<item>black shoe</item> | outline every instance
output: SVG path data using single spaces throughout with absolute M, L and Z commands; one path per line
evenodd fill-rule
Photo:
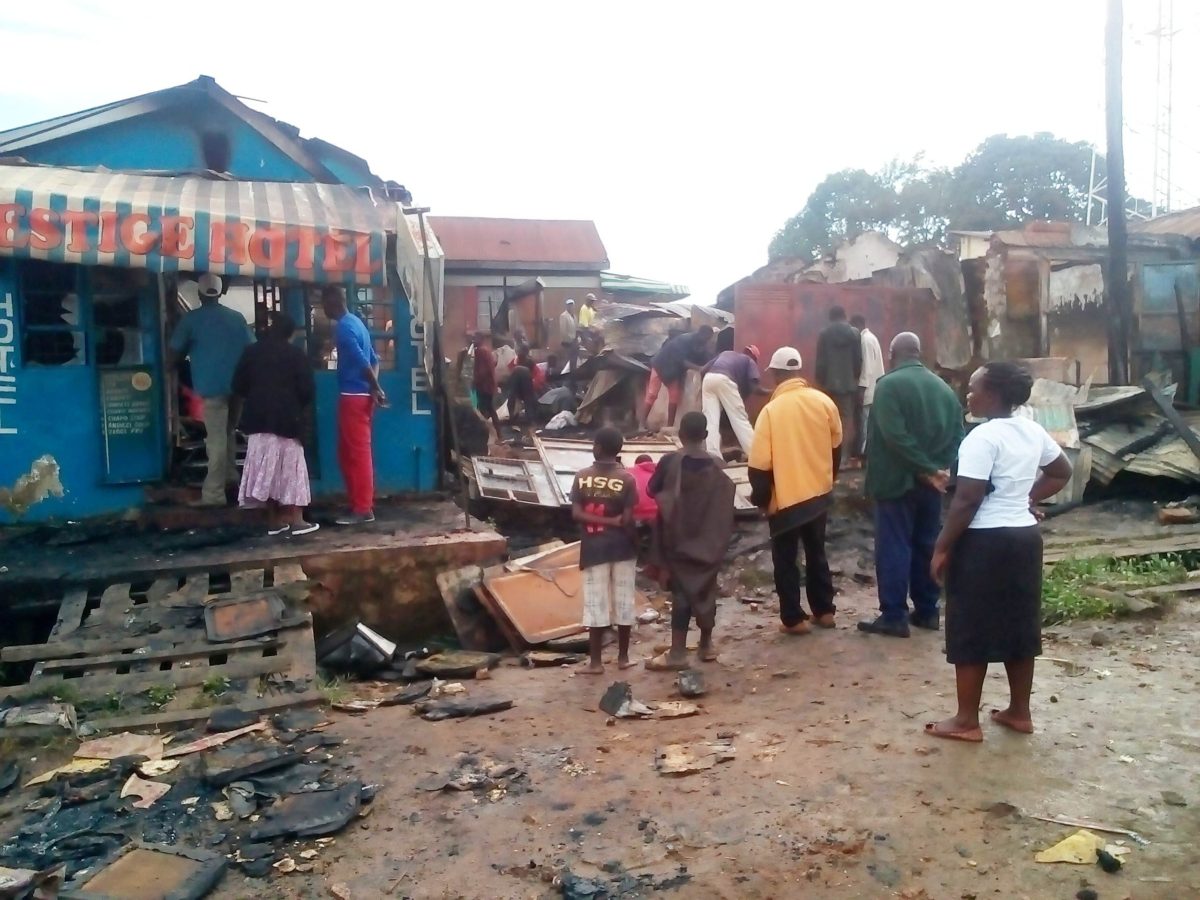
M 940 630 L 940 613 L 936 612 L 927 616 L 921 616 L 914 612 L 909 615 L 909 621 L 912 626 L 925 630 L 934 631 Z
M 910 630 L 908 624 L 904 622 L 891 622 L 881 616 L 873 621 L 858 622 L 857 629 L 862 632 L 900 638 L 910 638 Z

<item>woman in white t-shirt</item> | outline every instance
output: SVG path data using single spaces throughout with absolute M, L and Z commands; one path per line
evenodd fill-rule
M 973 742 L 983 741 L 978 714 L 988 663 L 1003 663 L 1009 678 L 1010 707 L 990 713 L 994 723 L 1024 734 L 1034 731 L 1029 707 L 1035 659 L 1041 652 L 1041 604 L 1042 542 L 1034 505 L 1058 493 L 1072 477 L 1070 464 L 1050 435 L 1036 421 L 1012 414 L 1029 399 L 1033 380 L 1027 371 L 1009 362 L 992 362 L 977 370 L 970 380 L 967 403 L 971 415 L 988 420 L 971 431 L 959 447 L 956 492 L 934 551 L 931 574 L 946 587 L 946 656 L 956 669 L 958 711 L 954 717 L 924 726 L 929 735 Z

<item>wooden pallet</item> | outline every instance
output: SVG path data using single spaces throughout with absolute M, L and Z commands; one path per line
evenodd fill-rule
M 66 696 L 111 705 L 111 713 L 85 719 L 101 729 L 173 724 L 207 718 L 215 707 L 231 701 L 241 708 L 265 711 L 318 702 L 312 621 L 304 603 L 309 586 L 299 563 L 286 563 L 226 573 L 204 572 L 160 577 L 151 582 L 113 584 L 72 589 L 64 596 L 55 626 L 46 644 L 7 647 L 0 655 L 4 662 L 36 662 L 29 683 L 0 691 L 19 701 L 53 695 L 58 689 Z M 205 603 L 271 593 L 282 598 L 287 611 L 276 629 L 260 637 L 221 643 L 209 642 L 204 623 Z M 156 713 L 120 715 L 123 698 L 157 690 L 166 701 Z M 243 694 L 221 693 L 222 679 L 246 687 Z
M 1177 531 L 1161 534 L 1140 535 L 1106 542 L 1092 539 L 1082 539 L 1076 542 L 1053 538 L 1045 542 L 1044 563 L 1050 563 L 1072 558 L 1076 559 L 1097 558 L 1126 558 L 1166 553 L 1175 553 L 1200 550 L 1200 535 L 1190 529 L 1185 532 L 1182 528 Z

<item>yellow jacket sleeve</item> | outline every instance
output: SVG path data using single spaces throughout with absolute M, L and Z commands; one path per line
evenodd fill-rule
M 773 467 L 771 417 L 768 409 L 764 408 L 760 413 L 757 419 L 754 430 L 754 436 L 748 459 L 748 467 L 770 472 Z

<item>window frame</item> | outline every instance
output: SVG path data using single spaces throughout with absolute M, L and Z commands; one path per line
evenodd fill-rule
M 68 369 L 89 366 L 95 355 L 89 341 L 90 330 L 88 326 L 92 315 L 90 289 L 84 276 L 85 266 L 74 263 L 62 263 L 39 259 L 21 261 L 16 278 L 19 298 L 18 319 L 20 354 L 19 363 L 21 369 L 45 370 Z M 29 324 L 28 319 L 28 301 L 31 296 L 49 296 L 52 292 L 42 289 L 30 289 L 28 281 L 33 271 L 39 265 L 64 267 L 71 270 L 73 287 L 67 292 L 74 294 L 78 301 L 75 324 L 53 325 Z M 62 364 L 50 364 L 30 360 L 26 345 L 27 336 L 31 334 L 65 334 L 80 336 L 76 339 L 77 358 Z
M 395 371 L 397 367 L 395 347 L 395 329 L 397 306 L 394 292 L 387 290 L 388 301 L 380 302 L 376 297 L 376 288 L 372 286 L 355 285 L 346 289 L 348 311 L 360 319 L 366 327 L 372 344 L 379 359 L 380 371 Z M 374 314 L 381 309 L 387 313 L 383 319 L 384 323 L 391 322 L 393 328 L 371 328 L 371 320 L 380 321 Z M 383 342 L 385 347 L 390 347 L 390 352 L 380 353 L 378 342 Z M 372 313 L 370 319 L 364 312 L 364 308 L 370 308 Z

